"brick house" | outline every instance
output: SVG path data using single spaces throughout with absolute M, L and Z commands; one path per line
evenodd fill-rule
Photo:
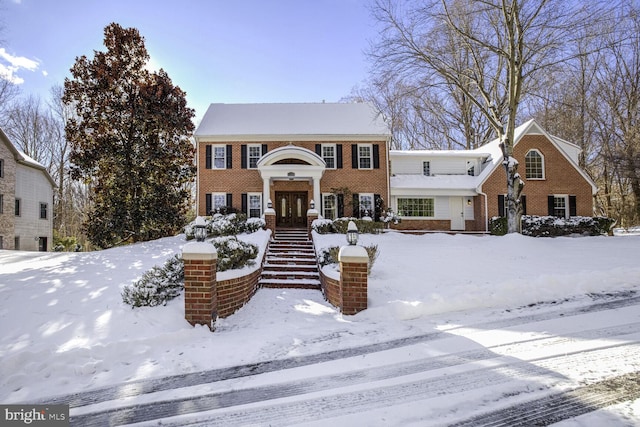
M 51 249 L 53 234 L 53 194 L 55 183 L 43 165 L 16 149 L 4 132 L 0 128 L 0 249 L 32 250 L 47 251 Z
M 367 212 L 374 217 L 376 209 L 389 196 L 388 143 L 391 133 L 382 118 L 368 104 L 358 103 L 346 104 L 302 104 L 211 104 L 196 131 L 198 176 L 197 185 L 197 213 L 205 216 L 222 207 L 231 206 L 245 213 L 250 217 L 260 217 L 271 202 L 276 213 L 276 226 L 307 226 L 306 214 L 312 203 L 324 218 L 334 218 Z
M 321 216 L 327 218 L 368 215 L 377 219 L 382 213 L 382 207 L 391 207 L 403 220 L 396 228 L 426 230 L 487 231 L 488 219 L 503 212 L 506 181 L 498 140 L 493 141 L 475 150 L 440 151 L 436 150 L 408 151 L 389 150 L 390 131 L 383 119 L 370 105 L 362 103 L 314 104 L 212 104 L 195 133 L 198 171 L 197 190 L 197 213 L 206 216 L 220 207 L 231 206 L 251 217 L 260 217 L 271 202 L 276 214 L 276 226 L 305 226 L 307 210 L 313 201 Z M 526 215 L 591 216 L 596 185 L 578 166 L 579 147 L 548 134 L 532 120 L 516 129 L 514 156 L 520 163 L 520 171 L 525 183 L 523 198 Z

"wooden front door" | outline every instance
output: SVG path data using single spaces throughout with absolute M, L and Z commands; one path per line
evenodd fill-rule
M 275 206 L 276 214 L 276 226 L 302 227 L 306 226 L 307 198 L 307 193 L 303 192 L 276 192 L 276 202 Z

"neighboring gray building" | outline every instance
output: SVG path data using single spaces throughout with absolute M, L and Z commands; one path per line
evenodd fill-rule
M 45 167 L 28 156 L 16 149 L 4 132 L 0 128 L 0 249 L 10 249 L 34 251 L 47 251 L 51 249 L 53 237 L 53 195 L 55 184 Z

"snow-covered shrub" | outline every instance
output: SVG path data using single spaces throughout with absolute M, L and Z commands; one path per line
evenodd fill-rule
M 610 233 L 611 228 L 615 223 L 614 219 L 603 217 L 584 217 L 578 216 L 567 218 L 562 218 L 551 216 L 522 216 L 522 234 L 535 237 L 551 237 L 556 236 L 579 235 L 597 236 Z
M 140 279 L 132 284 L 124 286 L 122 293 L 123 302 L 133 307 L 165 305 L 170 300 L 178 296 L 184 288 L 184 264 L 182 259 L 177 255 L 167 260 L 163 267 L 154 266 L 152 269 L 144 273 Z
M 335 229 L 333 225 L 333 221 L 328 219 L 317 219 L 312 222 L 312 229 L 320 234 L 324 234 L 335 233 Z
M 213 243 L 217 251 L 217 271 L 223 271 L 231 269 L 237 269 L 255 264 L 255 260 L 259 251 L 257 246 L 253 244 L 241 241 L 234 237 L 227 236 L 214 239 Z
M 250 218 L 246 220 L 245 229 L 246 233 L 253 233 L 261 229 L 265 229 L 266 227 L 266 223 L 264 219 L 260 218 Z
M 508 230 L 507 217 L 492 217 L 489 221 L 489 230 L 492 235 L 502 236 L 506 234 Z
M 340 218 L 333 221 L 333 225 L 336 233 L 346 234 L 347 229 L 349 221 L 354 221 L 358 229 L 359 233 L 364 234 L 378 234 L 382 232 L 384 227 L 384 223 L 369 220 L 365 220 L 354 218 L 348 218 Z
M 332 264 L 338 264 L 339 262 L 338 258 L 339 256 L 340 247 L 336 246 L 332 246 L 322 250 L 318 256 L 318 264 L 322 267 Z M 370 245 L 368 246 L 363 246 L 366 251 L 369 258 L 367 268 L 367 274 L 369 275 L 374 264 L 379 254 L 379 250 L 377 245 Z
M 392 208 L 387 208 L 385 212 L 384 211 L 380 219 L 383 223 L 387 224 L 391 223 L 395 224 L 399 224 L 401 222 L 401 218 L 394 212 Z

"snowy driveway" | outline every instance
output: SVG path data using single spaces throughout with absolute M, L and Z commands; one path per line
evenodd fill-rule
M 623 406 L 597 412 L 597 424 L 606 421 L 607 425 L 635 425 L 640 419 L 629 407 L 640 399 L 640 298 L 633 293 L 602 297 L 589 305 L 561 304 L 529 307 L 476 323 L 477 318 L 459 318 L 460 322 L 445 324 L 432 333 L 309 356 L 291 358 L 203 372 L 142 381 L 61 397 L 59 402 L 71 402 L 72 425 L 92 426 L 137 423 L 143 425 L 192 425 L 337 425 L 400 426 L 485 425 L 547 425 L 621 402 Z

